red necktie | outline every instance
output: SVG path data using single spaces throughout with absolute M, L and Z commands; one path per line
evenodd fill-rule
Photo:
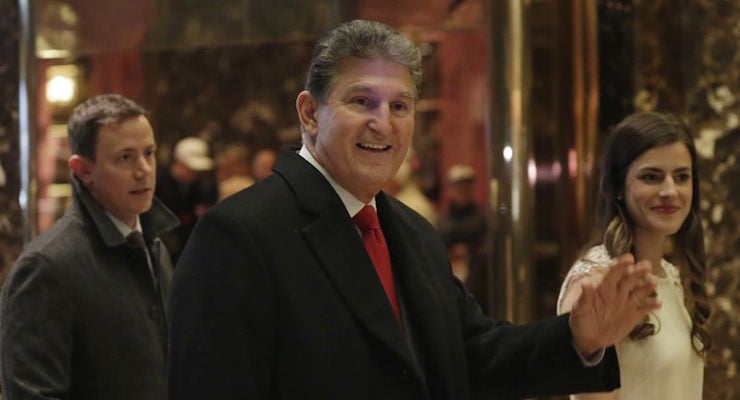
M 400 310 L 399 308 L 395 290 L 389 252 L 386 241 L 382 232 L 376 212 L 372 206 L 366 205 L 352 218 L 362 233 L 362 237 L 364 245 L 372 261 L 399 324 L 401 324 Z

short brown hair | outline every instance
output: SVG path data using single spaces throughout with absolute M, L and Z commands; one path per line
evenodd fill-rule
M 92 97 L 76 107 L 73 111 L 68 121 L 68 143 L 71 153 L 93 159 L 95 158 L 95 149 L 99 127 L 107 124 L 119 122 L 147 114 L 145 110 L 138 104 L 118 94 L 105 94 Z

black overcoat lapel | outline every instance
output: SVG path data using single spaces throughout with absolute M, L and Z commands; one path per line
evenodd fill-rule
M 417 348 L 421 351 L 430 392 L 438 395 L 449 391 L 448 379 L 461 371 L 450 371 L 451 362 L 449 330 L 457 324 L 453 321 L 455 310 L 447 310 L 439 297 L 443 289 L 433 271 L 440 267 L 432 264 L 441 262 L 425 258 L 428 253 L 422 250 L 425 240 L 437 240 L 437 238 L 424 237 L 418 230 L 414 223 L 402 217 L 403 213 L 397 210 L 399 204 L 392 204 L 386 194 L 382 193 L 376 197 L 382 229 L 389 244 L 394 270 L 398 284 L 402 289 L 410 320 L 415 326 Z
M 294 192 L 300 208 L 314 217 L 301 230 L 301 234 L 322 268 L 350 310 L 365 327 L 404 361 L 412 369 L 413 364 L 401 330 L 398 324 L 369 257 L 354 224 L 336 193 L 320 172 L 310 165 L 307 161 L 291 150 L 283 150 L 274 171 L 283 177 Z

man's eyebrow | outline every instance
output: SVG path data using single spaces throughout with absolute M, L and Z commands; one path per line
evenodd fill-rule
M 401 93 L 400 97 L 405 98 L 412 99 L 410 100 L 415 100 L 417 99 L 417 95 L 413 92 L 409 91 L 406 91 Z
M 367 92 L 373 92 L 372 88 L 366 85 L 358 84 L 353 84 L 347 87 L 346 93 Z
M 377 91 L 371 87 L 367 85 L 361 84 L 353 84 L 347 87 L 346 94 L 356 93 L 360 92 L 361 94 L 366 92 L 371 93 Z M 398 95 L 403 98 L 407 98 L 415 100 L 417 98 L 416 94 L 412 91 L 403 91 Z
M 135 152 L 139 151 L 139 148 L 135 147 L 127 146 L 129 147 L 118 148 L 120 149 L 114 149 L 114 154 L 118 154 L 126 152 Z M 156 144 L 152 144 L 142 148 L 145 150 L 156 150 L 157 146 Z

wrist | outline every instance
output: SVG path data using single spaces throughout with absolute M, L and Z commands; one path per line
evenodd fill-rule
M 594 355 L 604 348 L 604 346 L 596 340 L 590 340 L 579 333 L 577 329 L 573 329 L 573 316 L 571 313 L 569 320 L 569 325 L 571 329 L 572 341 L 574 347 L 579 354 L 583 357 L 587 359 Z

